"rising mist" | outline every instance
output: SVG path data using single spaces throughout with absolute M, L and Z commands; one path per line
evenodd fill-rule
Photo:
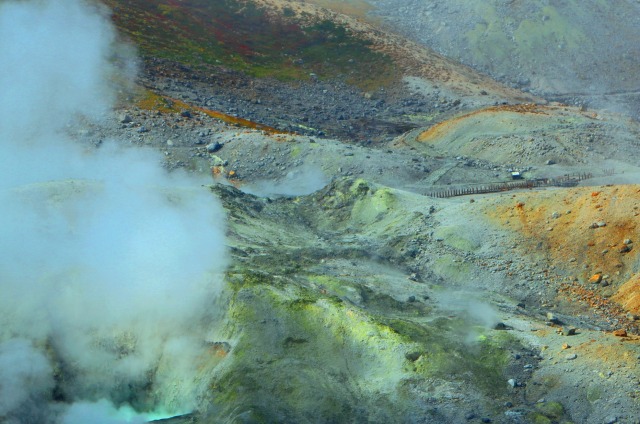
M 160 165 L 162 159 L 153 152 L 123 147 L 123 142 L 111 141 L 96 149 L 66 135 L 65 131 L 89 120 L 98 121 L 108 114 L 115 98 L 115 82 L 126 77 L 126 69 L 116 67 L 117 37 L 103 8 L 79 0 L 7 2 L 0 4 L 0 132 L 0 293 L 0 422 L 110 423 L 143 422 L 151 417 L 140 414 L 155 411 L 170 415 L 190 411 L 198 388 L 194 381 L 195 367 L 204 350 L 204 341 L 212 326 L 226 260 L 224 245 L 224 215 L 218 201 L 194 177 L 184 174 L 167 174 Z

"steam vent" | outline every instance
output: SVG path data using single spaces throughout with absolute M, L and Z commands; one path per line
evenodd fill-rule
M 359 0 L 0 0 L 0 401 L 0 424 L 267 424 L 363 423 L 640 424 L 640 82 L 640 5 L 639 1 Z

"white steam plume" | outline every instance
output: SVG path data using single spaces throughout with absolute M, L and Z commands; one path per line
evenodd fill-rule
M 0 417 L 5 417 L 15 411 L 21 409 L 33 410 L 36 404 L 47 398 L 54 385 L 52 369 L 45 355 L 34 348 L 29 341 L 15 338 L 0 344 Z
M 465 336 L 465 341 L 470 344 L 476 342 L 480 334 L 475 327 L 493 328 L 500 321 L 498 312 L 487 302 L 481 299 L 482 295 L 468 292 L 447 290 L 433 294 L 437 298 L 438 302 L 444 309 L 461 315 L 469 325 L 468 332 Z
M 160 166 L 161 158 L 152 152 L 119 147 L 112 141 L 96 151 L 84 148 L 63 133 L 68 125 L 79 125 L 78 117 L 98 119 L 110 110 L 113 98 L 112 77 L 118 72 L 109 60 L 115 46 L 115 33 L 110 23 L 95 5 L 78 0 L 38 0 L 0 3 L 0 265 L 0 422 L 141 422 L 142 416 L 124 419 L 117 416 L 130 404 L 140 413 L 163 408 L 168 414 L 188 411 L 195 397 L 195 365 L 204 353 L 204 336 L 210 328 L 215 301 L 221 290 L 225 261 L 223 213 L 219 203 L 191 176 L 175 173 L 169 176 Z
M 323 188 L 329 181 L 325 174 L 318 168 L 308 166 L 304 166 L 290 172 L 280 181 L 264 180 L 257 181 L 242 187 L 242 191 L 259 196 L 267 197 L 268 196 L 298 196 L 310 194 Z

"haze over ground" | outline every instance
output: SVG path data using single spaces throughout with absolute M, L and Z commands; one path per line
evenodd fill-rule
M 0 202 L 2 251 L 0 255 L 0 415 L 2 422 L 109 423 L 134 421 L 112 418 L 115 408 L 111 402 L 125 409 L 133 401 L 141 414 L 160 407 L 173 415 L 193 407 L 193 384 L 188 375 L 193 376 L 197 356 L 203 352 L 201 339 L 210 329 L 213 304 L 222 288 L 221 274 L 227 262 L 224 245 L 224 215 L 215 199 L 200 187 L 205 180 L 177 172 L 169 175 L 162 169 L 158 152 L 119 146 L 116 140 L 105 142 L 96 150 L 71 139 L 65 131 L 84 122 L 103 120 L 114 104 L 117 79 L 133 77 L 126 66 L 116 68 L 112 59 L 118 48 L 115 32 L 103 9 L 77 0 L 34 2 L 5 2 L 0 5 L 0 82 L 3 92 L 0 102 Z M 172 379 L 172 401 L 157 405 L 153 398 L 137 396 L 135 391 L 148 384 L 149 372 L 160 387 L 163 379 Z M 207 317 L 209 328 L 200 328 L 198 323 Z M 139 415 L 134 422 L 147 422 L 145 415 Z
M 640 291 L 636 223 L 640 201 L 634 181 L 640 159 L 638 122 L 623 115 L 589 107 L 556 104 L 505 85 L 381 26 L 365 3 L 322 1 L 323 5 L 358 15 L 357 19 L 306 3 L 275 0 L 183 1 L 105 0 L 113 14 L 90 3 L 71 1 L 2 2 L 0 32 L 0 86 L 12 95 L 0 98 L 0 211 L 5 219 L 0 227 L 0 422 L 143 422 L 161 417 L 171 424 L 232 422 L 529 423 L 637 423 Z M 515 2 L 513 8 L 528 4 L 534 37 L 567 14 L 542 16 L 539 2 Z M 436 194 L 493 185 L 493 192 L 441 198 Z M 504 7 L 477 38 L 500 34 Z M 456 21 L 455 2 L 438 3 L 438 16 Z M 514 168 L 522 174 L 520 189 L 511 184 Z

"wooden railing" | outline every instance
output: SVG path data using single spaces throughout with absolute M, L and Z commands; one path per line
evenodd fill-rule
M 575 186 L 581 181 L 595 177 L 590 173 L 575 173 L 553 178 L 540 178 L 528 180 L 518 180 L 506 182 L 483 184 L 473 184 L 449 188 L 449 189 L 428 193 L 427 195 L 431 197 L 442 198 L 447 198 L 459 196 L 482 194 L 501 192 L 519 189 L 530 189 L 540 187 L 548 187 L 552 186 L 563 187 L 571 187 Z M 611 173 L 605 173 L 605 175 L 613 175 L 613 170 L 606 170 Z

